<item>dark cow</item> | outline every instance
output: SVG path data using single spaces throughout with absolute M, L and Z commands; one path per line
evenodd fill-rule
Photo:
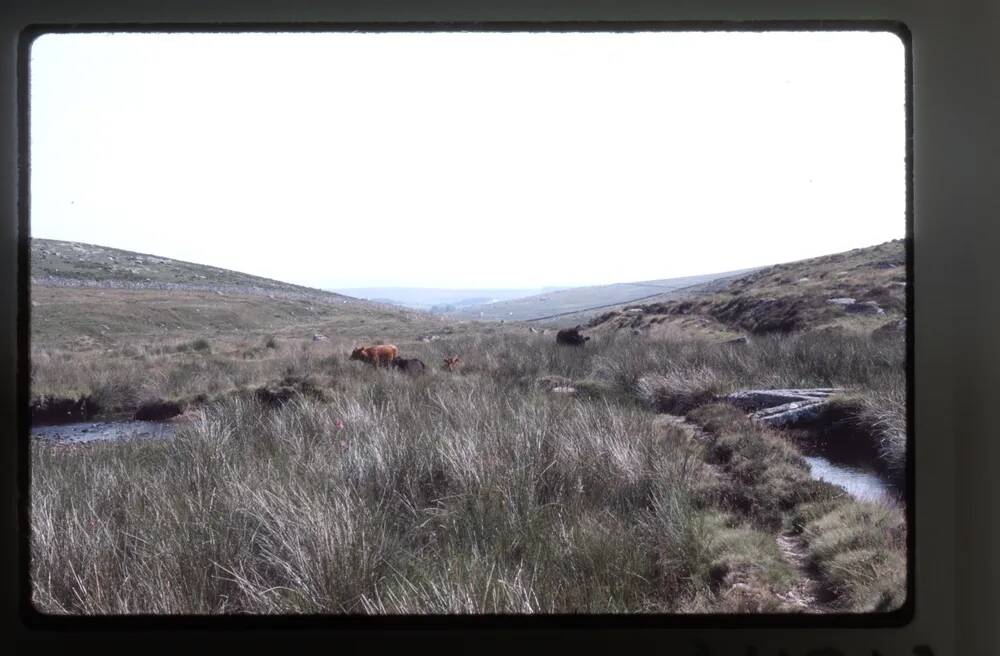
M 353 350 L 349 360 L 359 360 L 370 363 L 377 367 L 380 366 L 388 367 L 398 356 L 398 348 L 394 345 L 378 345 L 366 347 L 359 347 Z
M 579 325 L 574 328 L 559 330 L 556 336 L 557 344 L 580 346 L 584 345 L 586 341 L 590 339 L 590 336 L 585 336 L 580 333 L 581 326 Z
M 396 357 L 391 363 L 393 367 L 407 374 L 423 374 L 426 368 L 425 364 L 419 358 L 406 358 Z

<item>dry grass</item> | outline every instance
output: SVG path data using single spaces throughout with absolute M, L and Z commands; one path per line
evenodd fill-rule
M 774 533 L 798 522 L 808 537 L 812 558 L 851 609 L 888 608 L 898 601 L 899 550 L 879 561 L 878 580 L 857 574 L 872 568 L 862 557 L 883 543 L 838 537 L 841 524 L 874 536 L 877 517 L 849 512 L 825 484 L 816 484 L 787 440 L 751 425 L 731 409 L 706 403 L 710 395 L 749 386 L 849 386 L 865 398 L 894 393 L 903 380 L 902 349 L 853 336 L 766 338 L 739 348 L 695 340 L 652 342 L 627 338 L 591 340 L 585 348 L 559 347 L 552 336 L 506 331 L 453 334 L 432 343 L 398 339 L 402 353 L 428 363 L 429 374 L 413 378 L 346 359 L 357 339 L 332 336 L 325 342 L 290 333 L 133 340 L 115 351 L 34 347 L 33 393 L 88 394 L 123 413 L 150 399 L 204 399 L 198 420 L 168 441 L 97 444 L 72 449 L 32 444 L 32 587 L 37 608 L 54 613 L 247 613 L 742 612 L 789 610 L 779 596 L 798 575 L 776 550 Z M 714 438 L 701 445 L 679 428 L 658 424 L 650 407 L 689 413 Z M 273 407 L 251 392 L 262 386 L 291 401 Z M 439 370 L 442 358 L 458 353 L 463 360 L 454 375 Z M 804 511 L 823 505 L 835 520 Z M 549 392 L 558 386 L 576 387 L 574 396 Z
M 500 395 L 494 381 L 469 382 L 441 375 L 416 382 L 390 372 L 381 372 L 322 403 L 301 399 L 271 411 L 249 398 L 234 398 L 212 407 L 172 441 L 96 445 L 74 451 L 37 445 L 33 448 L 33 576 L 36 604 L 45 611 L 94 613 L 179 612 L 620 612 L 640 610 L 680 612 L 706 582 L 706 544 L 687 494 L 686 445 L 653 426 L 652 417 L 633 406 L 610 403 L 579 404 L 567 399 L 515 391 Z

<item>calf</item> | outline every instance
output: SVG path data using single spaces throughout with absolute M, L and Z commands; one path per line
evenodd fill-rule
M 443 368 L 448 371 L 454 371 L 460 361 L 459 356 L 455 356 L 451 357 L 446 357 L 443 362 Z

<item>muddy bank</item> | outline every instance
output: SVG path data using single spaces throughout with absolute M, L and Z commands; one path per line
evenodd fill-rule
M 30 416 L 32 425 L 49 425 L 79 422 L 91 419 L 101 410 L 100 405 L 88 396 L 81 396 L 76 398 L 49 396 L 42 396 L 32 400 L 30 404 Z

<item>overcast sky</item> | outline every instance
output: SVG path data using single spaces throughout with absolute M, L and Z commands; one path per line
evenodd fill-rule
M 905 231 L 904 49 L 897 36 L 869 32 L 654 33 L 206 34 L 87 34 L 42 36 L 31 50 L 31 235 L 86 242 L 197 262 L 315 287 L 412 286 L 455 288 L 601 284 L 700 274 L 795 260 L 902 238 Z

